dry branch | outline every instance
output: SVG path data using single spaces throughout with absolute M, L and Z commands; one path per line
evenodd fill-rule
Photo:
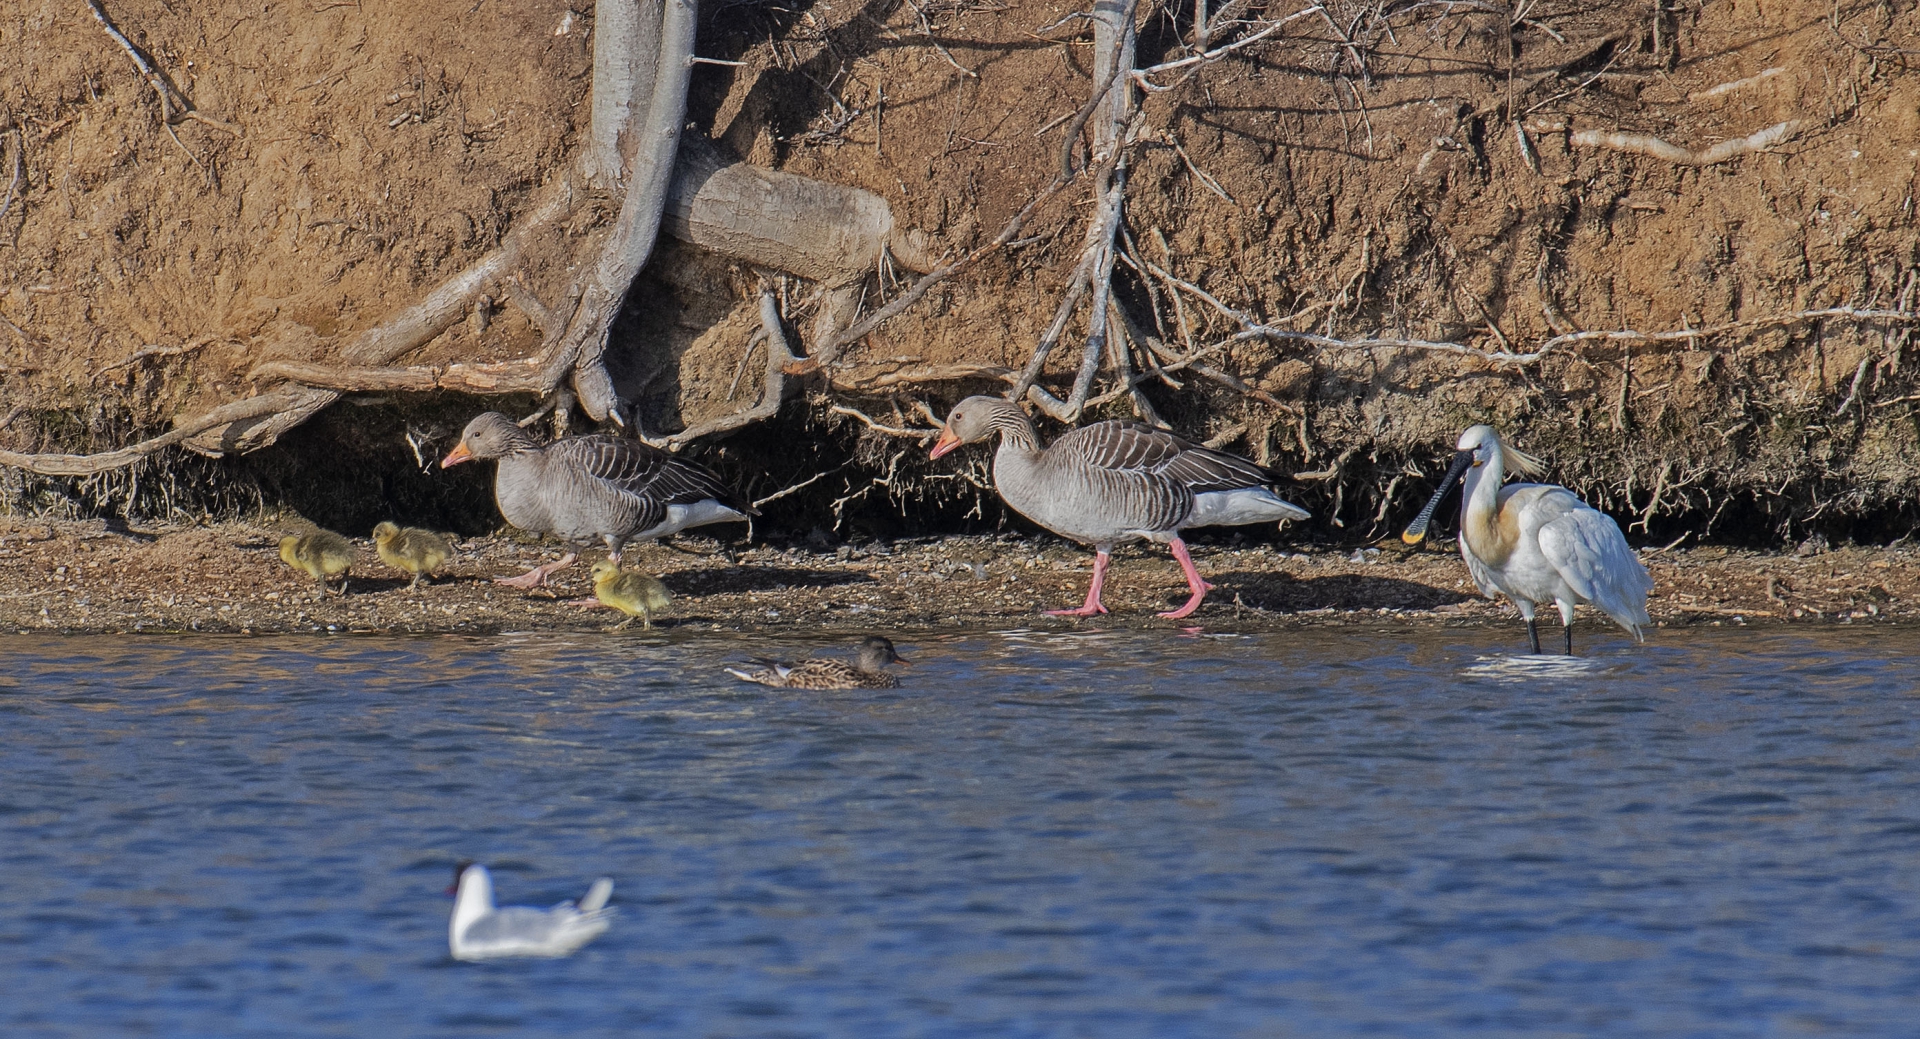
M 142 77 L 154 90 L 161 106 L 164 122 L 170 125 L 179 123 L 184 119 L 191 119 L 236 136 L 243 136 L 243 130 L 237 125 L 213 118 L 198 112 L 193 104 L 149 58 L 146 53 L 121 32 L 106 12 L 99 0 L 85 0 L 93 16 L 103 29 L 127 54 Z
M 445 390 L 484 395 L 540 392 L 539 373 L 533 359 L 493 363 L 456 363 L 444 366 L 372 367 L 340 367 L 298 362 L 279 361 L 263 363 L 247 375 L 250 381 L 286 381 L 336 392 L 421 392 Z
M 14 203 L 23 173 L 23 156 L 25 148 L 25 138 L 16 128 L 0 136 L 0 142 L 11 136 L 14 145 L 12 153 L 11 175 L 8 189 L 4 201 L 0 201 L 0 219 L 4 219 Z
M 295 404 L 299 393 L 295 388 L 228 403 L 161 435 L 115 451 L 84 455 L 58 453 L 30 454 L 0 450 L 0 463 L 50 476 L 89 476 L 131 464 L 146 456 L 221 426 L 237 425 L 247 420 L 271 415 Z
M 1801 120 L 1787 120 L 1744 137 L 1723 141 L 1703 150 L 1690 150 L 1647 135 L 1591 130 L 1578 131 L 1570 135 L 1569 143 L 1576 146 L 1599 147 L 1646 155 L 1682 165 L 1705 166 L 1721 163 L 1743 155 L 1762 152 L 1791 138 L 1803 124 Z
M 767 362 L 760 401 L 753 407 L 702 423 L 656 442 L 656 446 L 661 446 L 676 450 L 687 443 L 704 436 L 732 430 L 773 417 L 778 411 L 786 395 L 790 367 L 796 359 L 789 345 L 776 296 L 770 284 L 762 284 L 759 309 L 766 340 Z

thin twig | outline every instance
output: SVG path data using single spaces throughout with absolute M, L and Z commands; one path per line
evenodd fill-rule
M 17 128 L 8 132 L 14 143 L 11 178 L 5 201 L 0 203 L 0 220 L 5 218 L 15 200 L 20 181 L 23 175 L 24 137 Z
M 184 119 L 192 119 L 236 136 L 243 136 L 243 129 L 235 125 L 197 113 L 193 104 L 148 57 L 145 52 L 122 33 L 107 14 L 100 0 L 85 0 L 96 20 L 107 34 L 120 45 L 134 63 L 141 76 L 156 91 L 161 107 L 164 121 L 169 124 L 176 124 Z
M 1132 70 L 1128 74 L 1142 89 L 1152 92 L 1162 92 L 1176 88 L 1177 83 L 1164 86 L 1152 82 L 1151 76 L 1191 66 L 1213 63 L 1235 51 L 1259 42 L 1293 20 L 1318 12 L 1324 13 L 1318 4 L 1267 25 L 1257 33 L 1216 49 L 1143 69 Z
M 977 73 L 961 65 L 957 61 L 938 40 L 933 34 L 933 29 L 927 15 L 915 0 L 907 0 L 908 5 L 915 11 L 922 28 L 922 34 L 945 61 L 969 78 L 978 79 Z
M 826 477 L 839 472 L 847 467 L 850 462 L 816 474 L 808 479 L 785 488 L 771 495 L 755 500 L 752 504 L 754 508 L 758 509 L 765 505 L 795 493 Z
M 107 365 L 100 369 L 100 374 L 135 364 L 144 359 L 157 356 L 175 356 L 198 350 L 216 340 L 217 336 L 207 335 L 185 344 L 165 347 L 156 345 L 149 345 L 120 361 Z
M 887 435 L 924 441 L 938 436 L 942 431 L 938 428 L 924 428 L 889 426 L 875 420 L 860 410 L 840 404 L 831 404 L 828 409 L 830 414 L 841 415 L 856 418 L 871 430 Z

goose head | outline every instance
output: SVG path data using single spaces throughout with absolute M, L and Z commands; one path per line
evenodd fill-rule
M 390 521 L 383 521 L 373 528 L 372 537 L 375 542 L 384 545 L 389 543 L 399 535 L 399 527 Z
M 995 432 L 1002 429 L 1010 419 L 1023 426 L 1028 425 L 1026 415 L 1014 404 L 1002 398 L 987 396 L 973 396 L 960 401 L 950 412 L 940 437 L 931 450 L 928 457 L 937 459 L 961 446 L 985 440 Z
M 443 469 L 473 459 L 498 459 L 522 450 L 532 449 L 537 445 L 529 435 L 505 415 L 489 411 L 478 416 L 467 425 L 458 444 L 441 462 Z

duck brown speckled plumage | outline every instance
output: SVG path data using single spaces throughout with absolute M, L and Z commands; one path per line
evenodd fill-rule
M 857 660 L 853 663 L 831 658 L 810 658 L 794 664 L 774 664 L 752 672 L 731 668 L 726 669 L 729 673 L 743 680 L 773 687 L 803 689 L 895 688 L 899 685 L 898 677 L 884 669 L 891 662 L 910 666 L 910 661 L 898 656 L 891 641 L 881 636 L 871 636 L 859 642 Z
M 372 535 L 378 557 L 386 565 L 409 573 L 412 578 L 408 588 L 416 588 L 423 576 L 431 576 L 452 556 L 452 550 L 446 539 L 438 534 L 418 528 L 402 528 L 390 522 L 382 522 L 373 529 Z
M 477 417 L 467 426 L 457 447 L 442 460 L 443 469 L 470 459 L 498 459 L 494 496 L 504 518 L 516 528 L 558 537 L 575 547 L 599 538 L 606 544 L 616 565 L 626 542 L 653 539 L 695 526 L 742 520 L 759 513 L 708 470 L 688 460 L 636 440 L 598 435 L 569 438 L 542 445 L 502 413 L 488 412 Z M 562 559 L 499 582 L 528 590 L 545 584 L 548 576 L 578 558 L 571 550 Z

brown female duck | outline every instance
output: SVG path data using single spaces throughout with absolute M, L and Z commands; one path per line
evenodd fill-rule
M 910 661 L 898 656 L 890 639 L 870 635 L 859 643 L 857 660 L 853 663 L 831 658 L 810 658 L 794 664 L 773 663 L 762 669 L 750 672 L 732 668 L 725 670 L 743 680 L 773 687 L 804 689 L 895 688 L 899 683 L 897 677 L 884 669 L 890 663 L 910 665 Z

